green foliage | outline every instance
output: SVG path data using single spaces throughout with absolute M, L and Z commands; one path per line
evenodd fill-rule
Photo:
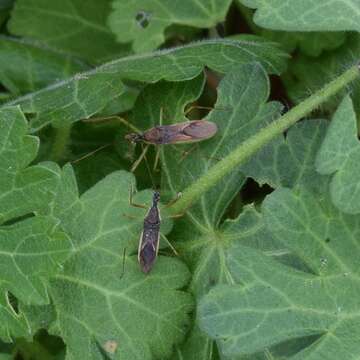
M 317 170 L 322 174 L 331 174 L 335 173 L 330 185 L 330 190 L 333 202 L 339 209 L 347 213 L 356 214 L 360 212 L 359 203 L 359 190 L 358 190 L 360 174 L 360 169 L 359 165 L 360 159 L 360 144 L 357 136 L 356 117 L 350 97 L 346 97 L 340 105 L 333 118 L 325 139 L 317 156 Z
M 49 2 L 45 0 L 20 0 L 15 2 L 10 21 L 8 25 L 9 30 L 12 34 L 37 40 L 46 45 L 53 48 L 84 59 L 92 63 L 101 63 L 107 60 L 129 52 L 128 48 L 117 44 L 113 35 L 106 25 L 106 19 L 108 15 L 110 4 L 108 0 L 103 1 L 91 0 L 85 3 L 81 0 L 71 0 L 64 2 Z
M 306 0 L 301 1 L 293 0 L 270 0 L 266 1 L 258 0 L 238 0 L 246 6 L 257 9 L 254 19 L 255 23 L 260 26 L 271 29 L 291 31 L 348 31 L 350 30 L 359 31 L 360 10 L 360 6 L 357 0 L 338 0 L 334 1 L 328 0 L 316 0 L 318 1 Z
M 161 2 L 144 0 L 140 1 L 131 1 L 113 0 L 113 11 L 109 18 L 109 26 L 116 35 L 119 42 L 127 43 L 132 41 L 135 52 L 140 52 L 152 50 L 162 44 L 165 40 L 164 31 L 169 25 L 174 24 L 204 28 L 208 28 L 214 26 L 219 22 L 224 20 L 231 1 L 229 0 L 207 0 L 199 2 L 193 0 L 182 3 L 170 0 L 166 0 Z
M 359 34 L 349 34 L 344 44 L 340 47 L 329 53 L 324 54 L 316 58 L 306 56 L 301 56 L 294 61 L 284 79 L 289 95 L 293 101 L 297 103 L 301 101 L 311 93 L 319 89 L 325 84 L 337 76 L 347 67 L 358 62 L 360 54 L 360 38 Z M 355 106 L 358 112 L 360 108 L 359 96 L 360 90 L 359 81 L 352 83 L 350 94 L 354 102 Z M 324 110 L 335 111 L 339 101 L 342 99 L 349 89 L 345 89 L 338 95 L 337 100 L 328 101 L 322 105 Z
M 40 216 L 49 212 L 49 204 L 54 200 L 54 196 L 59 180 L 58 168 L 53 164 L 45 163 L 32 166 L 27 166 L 35 158 L 39 143 L 37 138 L 27 135 L 27 126 L 25 118 L 18 107 L 5 108 L 0 111 L 1 123 L 0 139 L 1 149 L 0 153 L 1 163 L 0 171 L 1 175 L 1 196 L 0 217 L 2 225 L 0 231 L 0 241 L 1 245 L 0 256 L 1 269 L 0 292 L 0 316 L 1 322 L 0 337 L 9 342 L 12 336 L 27 336 L 29 332 L 29 326 L 24 316 L 16 313 L 9 300 L 9 292 L 16 296 L 18 300 L 25 304 L 45 304 L 50 301 L 47 288 L 49 278 L 57 272 L 70 251 L 70 243 L 68 237 L 59 229 L 59 221 L 50 216 Z M 39 214 L 11 225 L 3 222 L 32 214 Z
M 173 343 L 181 340 L 185 334 L 188 321 L 188 313 L 192 307 L 191 295 L 178 290 L 186 284 L 189 274 L 183 263 L 174 258 L 160 258 L 151 276 L 147 276 L 139 271 L 134 254 L 137 246 L 136 242 L 140 232 L 145 210 L 134 211 L 128 201 L 129 191 L 133 179 L 127 172 L 115 172 L 78 198 L 76 181 L 69 166 L 63 169 L 61 184 L 54 206 L 53 215 L 61 220 L 64 229 L 70 238 L 76 253 L 65 264 L 63 272 L 57 275 L 51 285 L 51 292 L 56 310 L 58 331 L 67 343 L 70 358 L 95 358 L 100 355 L 100 348 L 106 348 L 107 342 L 112 341 L 121 346 L 121 352 L 125 357 L 135 359 L 151 359 L 153 354 L 160 358 L 169 354 Z M 136 197 L 135 201 L 149 203 L 151 194 L 148 192 L 140 197 Z M 122 270 L 123 255 L 126 248 L 124 275 Z M 82 333 L 81 341 L 76 335 Z M 136 218 L 129 220 L 128 215 Z M 161 342 L 161 347 L 156 345 Z
M 344 43 L 346 39 L 346 34 L 343 32 L 296 32 L 294 33 L 266 30 L 262 32 L 263 36 L 273 41 L 281 43 L 288 52 L 293 52 L 296 48 L 305 55 L 313 57 L 319 56 L 323 51 L 336 49 Z
M 359 31 L 359 6 L 356 0 L 341 1 L 223 1 L 81 1 L 7 0 L 0 5 L 0 359 L 43 360 L 174 359 L 178 360 L 355 359 L 360 356 L 358 341 L 360 288 L 358 275 L 360 155 L 357 124 L 359 114 L 359 34 L 343 31 Z M 184 123 L 182 137 L 192 129 L 189 119 L 203 119 L 215 123 L 218 131 L 210 139 L 191 138 L 189 143 L 171 143 L 174 137 L 169 134 L 156 145 L 130 144 L 123 138 L 131 132 L 144 132 L 159 125 Z M 138 265 L 138 246 L 155 189 L 159 189 L 161 220 L 159 252 L 153 269 L 145 275 Z M 133 174 L 129 171 L 141 154 L 144 158 Z
M 35 114 L 31 122 L 34 131 L 39 129 L 52 122 L 59 124 L 69 123 L 92 116 L 102 110 L 109 103 L 129 90 L 122 80 L 133 80 L 145 82 L 154 82 L 163 79 L 170 81 L 178 81 L 191 79 L 199 74 L 205 65 L 219 72 L 226 72 L 237 63 L 260 60 L 270 73 L 280 73 L 284 67 L 285 55 L 281 50 L 255 41 L 236 42 L 228 40 L 213 41 L 195 44 L 190 46 L 148 55 L 124 58 L 105 64 L 98 68 L 89 72 L 77 74 L 68 80 L 56 83 L 40 91 L 29 94 L 10 103 L 20 105 L 24 112 Z
M 87 69 L 86 65 L 67 55 L 62 54 L 46 50 L 31 43 L 27 43 L 13 38 L 5 37 L 0 37 L 0 57 L 1 65 L 0 80 L 4 87 L 14 95 L 23 94 L 37 90 L 49 84 L 66 78 L 76 73 Z
M 359 321 L 357 314 L 358 306 L 355 295 L 359 290 L 358 268 L 353 254 L 357 252 L 359 245 L 354 239 L 358 226 L 358 219 L 340 212 L 330 203 L 328 196 L 315 196 L 304 189 L 297 191 L 283 188 L 276 191 L 265 200 L 262 209 L 268 231 L 301 261 L 301 269 L 279 263 L 276 258 L 238 243 L 227 254 L 228 267 L 233 285 L 220 285 L 210 291 L 200 304 L 199 319 L 203 327 L 211 337 L 216 338 L 224 354 L 229 355 L 249 354 L 296 338 L 318 336 L 317 340 L 299 353 L 296 358 L 302 359 L 343 358 L 349 356 L 356 357 L 360 350 L 355 334 Z

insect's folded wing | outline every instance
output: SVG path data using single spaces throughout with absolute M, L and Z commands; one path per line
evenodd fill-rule
M 157 232 L 150 235 L 153 238 L 143 239 L 141 245 L 139 249 L 138 258 L 140 265 L 141 268 L 144 273 L 148 273 L 152 268 L 155 262 L 157 255 L 158 248 L 157 246 L 159 239 L 159 233 Z
M 183 128 L 183 132 L 184 136 L 186 136 L 191 137 L 194 141 L 198 139 L 199 140 L 207 139 L 210 138 L 215 135 L 218 129 L 216 124 L 212 122 L 204 120 L 195 120 L 190 122 L 187 126 Z

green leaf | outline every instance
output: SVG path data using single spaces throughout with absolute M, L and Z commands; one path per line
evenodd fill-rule
M 347 67 L 357 63 L 360 56 L 360 34 L 349 34 L 344 45 L 332 52 L 326 53 L 315 59 L 313 57 L 301 56 L 294 60 L 289 67 L 289 72 L 284 77 L 284 82 L 290 97 L 294 102 L 298 103 L 302 101 L 310 94 L 318 90 L 328 82 L 335 78 Z M 335 111 L 338 104 L 349 91 L 349 87 L 340 92 L 335 99 L 333 98 L 322 105 L 321 110 Z M 351 94 L 357 113 L 360 111 L 360 85 L 359 81 L 355 81 L 351 86 Z
M 217 352 L 217 348 L 216 343 L 202 332 L 198 327 L 199 326 L 194 326 L 194 328 L 187 336 L 187 341 L 175 350 L 173 360 L 213 360 L 218 359 Z
M 28 336 L 29 331 L 27 322 L 22 314 L 17 314 L 10 305 L 8 291 L 15 295 L 19 301 L 25 304 L 43 304 L 49 302 L 47 286 L 47 281 L 50 276 L 60 269 L 60 265 L 68 255 L 70 244 L 64 233 L 60 232 L 57 219 L 45 217 L 35 217 L 0 228 L 0 320 L 2 325 L 0 329 L 0 337 L 6 341 L 10 341 L 13 336 Z M 27 123 L 19 107 L 5 108 L 0 111 L 0 194 L 1 198 L 0 213 L 1 222 L 36 213 L 45 213 L 54 197 L 59 181 L 58 168 L 53 164 L 40 164 L 28 167 L 29 163 L 35 158 L 38 146 L 38 138 L 27 135 Z
M 69 359 L 102 359 L 102 353 L 108 352 L 108 356 L 112 356 L 111 347 L 115 349 L 116 358 L 141 359 L 164 358 L 169 355 L 173 345 L 182 341 L 189 323 L 188 312 L 193 308 L 190 295 L 181 290 L 187 283 L 189 276 L 187 269 L 178 259 L 160 256 L 150 274 L 146 275 L 141 272 L 135 255 L 145 213 L 143 209 L 134 208 L 129 203 L 129 191 L 134 182 L 133 176 L 123 171 L 113 173 L 98 183 L 79 198 L 71 167 L 67 166 L 63 169 L 62 182 L 52 214 L 61 220 L 62 228 L 70 237 L 75 250 L 74 255 L 65 263 L 63 272 L 55 277 L 52 283 L 51 292 L 57 316 L 57 327 L 67 346 L 67 355 Z M 134 202 L 150 204 L 151 192 L 144 192 L 135 196 Z M 163 231 L 169 230 L 165 220 Z M 126 248 L 126 257 L 122 256 Z M 129 220 L 129 216 L 136 217 Z
M 346 96 L 335 113 L 331 122 L 324 141 L 319 150 L 316 160 L 317 170 L 322 174 L 333 175 L 330 186 L 332 200 L 339 209 L 347 213 L 356 214 L 360 212 L 360 193 L 359 189 L 360 167 L 360 145 L 357 134 L 356 117 L 350 97 Z
M 325 51 L 334 50 L 341 46 L 346 41 L 346 33 L 342 32 L 284 32 L 278 31 L 262 30 L 261 35 L 272 41 L 281 43 L 286 51 L 290 53 L 294 52 L 296 48 L 302 53 L 307 56 L 316 57 L 320 55 Z
M 8 19 L 11 7 L 12 7 L 13 3 L 14 0 L 2 0 L 0 4 L 0 25 L 2 26 L 4 22 Z
M 286 56 L 280 49 L 255 41 L 244 41 L 214 40 L 185 46 L 147 55 L 125 58 L 114 61 L 88 72 L 78 74 L 66 81 L 56 83 L 35 93 L 29 94 L 9 104 L 20 104 L 23 111 L 34 115 L 30 122 L 32 130 L 35 131 L 53 122 L 64 125 L 81 119 L 90 117 L 100 111 L 113 99 L 117 98 L 126 91 L 126 87 L 121 80 L 125 79 L 146 82 L 154 82 L 163 79 L 169 81 L 182 81 L 191 79 L 197 76 L 205 66 L 222 73 L 230 71 L 235 65 L 252 61 L 258 60 L 264 65 L 266 70 L 271 73 L 279 73 L 284 69 Z
M 317 340 L 291 358 L 297 359 L 356 358 L 360 352 L 357 330 L 359 323 L 357 298 L 360 290 L 359 272 L 356 257 L 352 256 L 359 251 L 359 245 L 356 236 L 359 223 L 358 218 L 339 212 L 331 203 L 328 197 L 321 195 L 315 196 L 304 189 L 300 191 L 292 191 L 288 189 L 278 189 L 265 199 L 263 210 L 268 231 L 302 261 L 303 266 L 296 268 L 279 263 L 276 258 L 237 243 L 227 254 L 227 258 L 232 284 L 215 287 L 202 301 L 199 308 L 199 318 L 201 326 L 213 338 L 217 340 L 224 354 L 229 356 L 254 353 L 292 339 L 314 336 Z
M 1 196 L 0 209 L 0 221 L 1 223 L 10 219 L 33 213 L 46 212 L 53 198 L 58 184 L 59 178 L 58 169 L 56 165 L 52 163 L 42 163 L 28 167 L 29 164 L 35 159 L 39 144 L 38 138 L 33 136 L 27 135 L 28 126 L 26 120 L 19 107 L 9 107 L 0 109 L 0 192 Z
M 315 2 L 311 0 L 305 0 L 301 1 L 295 0 L 238 0 L 246 6 L 257 9 L 254 16 L 254 22 L 258 25 L 267 28 L 276 30 L 297 31 L 360 31 L 360 6 L 358 0 L 318 0 Z
M 64 233 L 59 231 L 58 222 L 54 219 L 47 217 L 34 217 L 10 226 L 4 226 L 0 228 L 0 274 L 0 290 L 1 294 L 0 307 L 0 317 L 2 325 L 0 329 L 0 337 L 10 342 L 11 336 L 27 336 L 29 332 L 27 323 L 22 315 L 17 315 L 8 302 L 4 299 L 4 294 L 9 291 L 17 297 L 22 303 L 29 304 L 44 304 L 49 302 L 48 290 L 47 289 L 48 283 L 47 279 L 60 270 L 61 264 L 66 258 L 70 251 L 70 242 Z
M 198 177 L 207 172 L 212 165 L 228 154 L 240 143 L 261 128 L 272 119 L 278 116 L 281 107 L 279 103 L 266 103 L 269 93 L 269 83 L 265 72 L 259 64 L 248 64 L 237 68 L 225 76 L 218 88 L 218 96 L 215 108 L 205 119 L 215 122 L 218 127 L 218 132 L 212 139 L 195 144 L 183 146 L 186 155 L 181 151 L 164 150 L 163 161 L 163 168 L 166 178 L 166 185 L 174 194 L 185 188 Z M 204 225 L 198 229 L 206 232 L 217 227 L 230 201 L 242 185 L 244 178 L 237 169 L 230 176 L 223 180 L 203 197 L 201 202 L 190 209 L 187 213 L 194 223 L 200 223 Z
M 237 68 L 226 75 L 218 87 L 218 98 L 215 109 L 205 118 L 218 124 L 218 132 L 213 138 L 200 143 L 187 145 L 163 146 L 161 150 L 162 168 L 165 178 L 161 187 L 164 193 L 166 188 L 173 194 L 181 191 L 195 179 L 203 174 L 210 166 L 228 153 L 241 142 L 262 127 L 279 113 L 280 107 L 278 103 L 266 103 L 269 91 L 268 79 L 264 70 L 259 64 L 248 64 Z M 174 244 L 189 262 L 193 273 L 191 289 L 198 298 L 213 285 L 227 280 L 227 271 L 224 261 L 224 255 L 234 238 L 240 233 L 249 241 L 253 234 L 262 231 L 263 226 L 254 209 L 246 211 L 238 227 L 232 231 L 230 223 L 224 227 L 219 223 L 229 203 L 244 183 L 244 176 L 237 169 L 216 187 L 203 196 L 202 200 L 187 211 L 185 218 L 177 221 L 177 225 L 171 235 L 174 240 Z M 202 76 L 189 82 L 179 83 L 172 86 L 165 82 L 147 86 L 135 106 L 134 119 L 135 125 L 142 119 L 146 119 L 153 125 L 159 122 L 160 107 L 164 110 L 164 124 L 184 121 L 183 111 L 185 104 L 196 99 L 201 91 L 203 84 Z M 186 358 L 192 353 L 207 359 L 211 358 L 214 344 L 203 336 L 195 328 L 191 338 L 177 350 L 177 356 Z M 273 248 L 273 244 L 268 237 L 267 247 Z
M 9 290 L 19 299 L 26 304 L 43 304 L 49 301 L 43 278 L 49 277 L 59 269 L 62 261 L 66 258 L 70 249 L 70 244 L 65 234 L 58 229 L 58 221 L 47 217 L 38 216 L 9 226 L 4 226 L 0 229 L 1 247 L 0 253 L 1 273 L 1 285 L 2 291 Z
M 44 43 L 48 46 L 65 52 L 71 55 L 80 57 L 93 63 L 100 63 L 118 56 L 123 55 L 129 52 L 128 48 L 116 43 L 115 38 L 106 24 L 106 19 L 110 10 L 109 0 L 104 1 L 90 0 L 85 3 L 81 0 L 70 0 L 66 2 L 49 2 L 45 0 L 17 0 L 15 4 L 8 27 L 11 34 L 36 39 Z M 36 20 L 41 18 L 41 22 Z
M 318 151 L 325 136 L 327 122 L 323 120 L 308 120 L 297 124 L 291 128 L 286 134 L 286 138 L 282 135 L 277 139 L 262 149 L 246 164 L 242 168 L 243 173 L 257 181 L 260 185 L 267 184 L 274 188 L 280 187 L 280 186 L 293 188 L 292 187 L 305 185 L 309 190 L 320 191 L 328 181 L 328 177 L 318 175 L 315 171 L 315 159 Z
M 155 49 L 165 41 L 164 31 L 172 24 L 182 25 L 203 28 L 209 28 L 224 20 L 228 9 L 231 3 L 231 0 L 215 0 L 187 1 L 182 4 L 169 0 L 165 0 L 160 3 L 153 0 L 130 1 L 126 2 L 119 0 L 113 0 L 113 10 L 109 17 L 108 23 L 110 27 L 115 34 L 118 41 L 122 43 L 133 42 L 133 47 L 136 52 L 140 52 L 149 51 Z
M 345 32 L 302 32 L 298 31 L 294 32 L 276 31 L 265 29 L 258 26 L 253 22 L 253 11 L 241 4 L 240 0 L 236 2 L 237 7 L 253 33 L 260 35 L 264 38 L 281 44 L 288 54 L 297 51 L 296 55 L 299 56 L 299 52 L 309 56 L 316 57 L 327 50 L 333 50 L 339 47 L 345 42 L 347 35 Z M 232 35 L 231 38 L 236 38 L 240 35 Z M 292 66 L 292 61 L 289 61 L 289 65 Z
M 24 42 L 17 39 L 6 37 L 0 37 L 0 82 L 14 95 L 22 94 L 36 90 L 57 81 L 62 80 L 78 72 L 86 70 L 88 66 L 68 56 L 39 47 L 34 44 Z
M 143 131 L 158 125 L 175 123 L 187 120 L 184 113 L 186 105 L 198 99 L 203 91 L 205 83 L 205 77 L 203 71 L 196 77 L 187 81 L 180 81 L 176 82 L 160 81 L 154 84 L 147 85 L 138 97 L 131 114 L 131 123 Z M 162 109 L 163 120 L 159 117 Z

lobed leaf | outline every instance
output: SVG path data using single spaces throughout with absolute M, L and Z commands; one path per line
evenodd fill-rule
M 24 304 L 45 304 L 49 302 L 48 289 L 48 279 L 61 269 L 61 263 L 65 261 L 70 251 L 70 244 L 67 237 L 59 228 L 59 223 L 56 219 L 46 216 L 34 216 L 34 214 L 44 213 L 48 211 L 58 185 L 59 179 L 58 168 L 53 164 L 40 164 L 28 167 L 29 163 L 35 158 L 38 146 L 38 138 L 27 135 L 27 124 L 23 114 L 18 107 L 0 109 L 0 193 L 1 201 L 0 210 L 2 226 L 0 228 L 0 318 L 1 322 L 0 337 L 6 341 L 10 341 L 12 337 L 29 336 L 29 326 L 24 315 L 15 311 L 12 302 L 20 302 Z M 20 221 L 23 216 L 33 216 L 26 220 Z M 7 226 L 3 223 L 8 220 Z M 9 225 L 10 219 L 13 224 Z
M 125 79 L 146 82 L 154 82 L 163 79 L 169 81 L 182 81 L 194 78 L 203 70 L 204 66 L 223 73 L 230 71 L 235 65 L 255 60 L 259 60 L 270 73 L 280 73 L 285 64 L 285 54 L 277 48 L 270 48 L 261 42 L 248 41 L 215 40 L 206 42 L 197 43 L 152 54 L 120 59 L 106 64 L 89 72 L 78 74 L 66 81 L 56 83 L 35 93 L 31 93 L 10 103 L 20 105 L 25 113 L 32 113 L 31 125 L 32 131 L 36 131 L 50 123 L 54 123 L 63 125 L 77 121 L 83 118 L 88 118 L 100 111 L 110 102 L 125 92 L 127 87 L 121 82 Z
M 258 25 L 267 28 L 276 30 L 297 31 L 360 31 L 359 23 L 360 17 L 360 6 L 357 0 L 318 0 L 315 2 L 311 0 L 305 0 L 301 1 L 293 0 L 270 0 L 266 1 L 260 0 L 238 0 L 246 6 L 257 9 L 254 16 L 254 22 Z
M 5 107 L 0 110 L 0 194 L 1 199 L 0 206 L 0 221 L 1 223 L 17 217 L 40 212 L 45 213 L 54 196 L 58 184 L 59 178 L 58 169 L 56 165 L 52 163 L 42 163 L 32 166 L 28 166 L 35 158 L 38 150 L 39 142 L 38 138 L 33 136 L 27 135 L 28 127 L 26 120 L 19 107 Z
M 360 199 L 359 185 L 360 169 L 359 165 L 360 157 L 360 144 L 358 140 L 356 115 L 354 111 L 351 99 L 348 95 L 342 102 L 333 117 L 325 138 L 317 155 L 316 162 L 318 172 L 322 174 L 333 174 L 330 186 L 332 200 L 339 209 L 347 213 L 356 214 L 360 212 L 360 207 L 359 203 Z
M 312 189 L 313 191 L 318 192 L 322 190 L 328 181 L 328 177 L 318 175 L 315 171 L 315 159 L 318 151 L 324 138 L 328 123 L 324 120 L 306 120 L 290 128 L 285 137 L 282 135 L 277 139 L 262 149 L 246 164 L 242 168 L 243 173 L 257 181 L 260 185 L 267 184 L 274 188 L 281 187 L 285 187 L 306 186 L 308 190 Z
M 273 236 L 301 260 L 303 266 L 295 268 L 279 263 L 276 259 L 256 250 L 236 243 L 227 254 L 227 258 L 232 284 L 215 287 L 201 302 L 199 308 L 199 318 L 201 326 L 213 338 L 217 340 L 222 352 L 228 356 L 251 354 L 287 341 L 304 337 L 315 336 L 316 341 L 311 343 L 292 356 L 295 359 L 307 359 L 356 358 L 360 350 L 356 337 L 356 329 L 359 323 L 357 298 L 359 290 L 359 281 L 357 261 L 352 255 L 358 251 L 359 245 L 356 236 L 360 224 L 356 217 L 339 212 L 331 203 L 327 196 L 311 194 L 304 189 L 297 191 L 282 188 L 277 190 L 266 198 L 263 209 L 268 232 Z
M 213 138 L 194 145 L 161 146 L 162 169 L 164 176 L 162 188 L 163 192 L 167 190 L 173 194 L 180 191 L 208 169 L 210 165 L 227 154 L 244 139 L 278 115 L 280 108 L 279 103 L 266 103 L 268 95 L 268 80 L 265 72 L 259 64 L 248 64 L 237 68 L 227 74 L 219 85 L 216 108 L 205 118 L 216 123 L 219 130 Z M 247 210 L 236 230 L 232 224 L 220 225 L 220 221 L 228 204 L 241 187 L 245 178 L 238 169 L 215 188 L 203 196 L 201 203 L 188 210 L 184 219 L 178 220 L 172 236 L 175 245 L 188 261 L 193 271 L 191 289 L 198 298 L 215 284 L 227 281 L 227 268 L 223 259 L 226 250 L 241 234 L 250 242 L 255 233 L 261 233 L 263 226 L 254 209 Z M 160 108 L 163 108 L 164 115 L 163 124 L 175 123 L 185 120 L 183 113 L 185 105 L 200 96 L 203 84 L 202 76 L 187 82 L 179 82 L 175 86 L 165 82 L 161 82 L 147 87 L 139 98 L 134 109 L 132 121 L 142 129 L 146 121 L 153 126 L 159 123 Z M 178 357 L 197 354 L 206 358 L 210 358 L 215 345 L 195 327 L 188 341 L 177 352 Z M 267 248 L 271 249 L 275 246 L 268 237 Z
M 328 32 L 324 31 L 318 32 L 313 31 L 309 32 L 296 30 L 291 32 L 265 29 L 256 25 L 253 21 L 253 11 L 241 4 L 240 0 L 235 3 L 236 4 L 243 17 L 246 19 L 247 25 L 251 28 L 252 32 L 260 36 L 265 39 L 281 44 L 282 48 L 289 53 L 294 53 L 296 50 L 296 55 L 305 55 L 315 57 L 321 55 L 324 51 L 333 50 L 341 46 L 346 40 L 348 34 L 344 32 Z M 235 39 L 239 36 L 245 36 L 244 33 L 240 35 L 233 35 L 230 37 Z M 288 62 L 290 67 L 295 59 Z M 247 36 L 254 36 L 250 35 L 246 34 Z
M 164 31 L 172 24 L 182 25 L 203 28 L 209 28 L 224 20 L 231 1 L 229 0 L 224 1 L 220 0 L 210 1 L 211 0 L 193 1 L 195 0 L 180 3 L 169 0 L 162 1 L 161 3 L 153 0 L 129 1 L 113 0 L 112 4 L 113 10 L 109 17 L 108 22 L 118 41 L 122 43 L 133 42 L 133 49 L 137 52 L 149 51 L 155 49 L 165 41 Z
M 193 307 L 190 295 L 181 290 L 187 283 L 189 274 L 185 266 L 177 259 L 160 256 L 152 272 L 146 276 L 140 271 L 135 254 L 144 216 L 144 210 L 132 207 L 129 203 L 129 191 L 134 182 L 133 176 L 123 171 L 116 172 L 108 176 L 79 197 L 74 176 L 70 165 L 63 169 L 61 184 L 51 214 L 61 221 L 62 228 L 70 237 L 74 250 L 72 257 L 65 263 L 63 272 L 54 276 L 51 285 L 51 293 L 57 317 L 52 330 L 62 336 L 67 346 L 67 359 L 102 359 L 105 353 L 112 358 L 150 359 L 168 356 L 173 345 L 183 340 L 189 321 L 188 314 Z M 138 203 L 150 202 L 150 192 L 144 192 L 136 196 L 134 201 Z M 27 316 L 34 321 L 32 325 L 35 330 L 40 322 L 35 314 Z M 164 222 L 162 228 L 165 233 L 170 229 Z
M 100 63 L 125 54 L 129 53 L 129 48 L 123 46 L 116 43 L 115 38 L 106 24 L 106 19 L 110 11 L 110 1 L 106 0 L 101 2 L 94 0 L 89 0 L 85 3 L 80 0 L 69 0 L 65 2 L 51 2 L 44 0 L 17 0 L 11 13 L 11 17 L 8 27 L 10 33 L 19 36 L 36 39 L 50 47 L 60 50 L 70 55 L 79 57 L 93 63 Z
M 338 49 L 346 40 L 347 34 L 343 32 L 287 32 L 264 30 L 260 32 L 265 38 L 275 42 L 278 42 L 282 44 L 284 48 L 288 53 L 292 53 L 296 50 L 307 56 L 312 57 L 320 56 L 323 52 Z
M 307 56 L 300 56 L 292 62 L 288 72 L 284 77 L 284 82 L 291 100 L 298 104 L 310 94 L 318 90 L 328 82 L 335 78 L 347 67 L 357 63 L 360 56 L 360 34 L 349 34 L 344 44 L 334 51 L 322 55 L 315 59 Z M 321 106 L 321 110 L 329 112 L 335 111 L 337 106 L 345 95 L 350 92 L 352 98 L 357 112 L 358 113 L 360 109 L 360 102 L 358 101 L 360 92 L 359 81 L 355 81 L 353 84 L 339 93 L 335 98 L 330 99 Z
M 39 47 L 31 43 L 8 37 L 0 37 L 0 82 L 14 95 L 23 94 L 37 90 L 50 84 L 57 81 L 62 80 L 78 72 L 86 70 L 88 67 L 83 63 L 68 56 Z

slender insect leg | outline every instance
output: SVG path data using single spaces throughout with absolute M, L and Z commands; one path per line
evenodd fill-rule
M 129 197 L 129 203 L 130 205 L 135 207 L 147 209 L 149 207 L 143 204 L 138 204 L 133 202 L 133 193 L 134 193 L 133 189 L 133 185 L 131 184 L 130 188 Z
M 103 149 L 110 146 L 111 145 L 113 144 L 106 144 L 102 146 L 101 146 L 98 148 L 89 153 L 88 153 L 85 155 L 71 162 L 73 164 L 74 164 L 88 157 L 93 155 Z
M 163 112 L 163 107 L 160 107 L 159 123 L 160 127 L 162 125 L 163 121 L 163 114 L 164 110 Z
M 161 145 L 158 145 L 156 148 L 156 152 L 154 164 L 153 169 L 153 171 L 158 171 L 157 167 L 159 162 L 160 155 Z
M 182 195 L 182 193 L 180 192 L 178 192 L 175 198 L 174 198 L 167 203 L 164 207 L 165 208 L 167 208 L 173 205 Z M 179 214 L 177 214 L 166 216 L 169 218 L 179 218 L 185 215 L 186 211 L 183 212 Z
M 169 246 L 176 256 L 180 256 L 179 255 L 177 251 L 166 237 L 167 236 L 161 235 L 164 240 L 165 238 L 165 240 Z
M 183 217 L 186 213 L 186 211 L 178 214 L 168 216 L 168 218 L 179 218 Z
M 141 132 L 138 128 L 133 125 L 123 118 L 117 115 L 110 115 L 112 116 L 100 117 L 92 117 L 88 119 L 83 119 L 82 122 L 89 123 L 98 123 L 113 119 L 117 120 L 129 128 L 133 131 L 137 133 Z
M 119 279 L 120 279 L 124 276 L 125 272 L 125 268 L 126 254 L 126 248 L 124 248 L 123 250 L 123 254 L 122 269 L 122 273 Z
M 185 116 L 189 114 L 192 110 L 197 109 L 201 109 L 212 110 L 215 108 L 211 107 L 203 106 L 195 105 L 190 106 L 188 109 L 185 110 L 184 114 Z
M 123 118 L 122 117 L 116 116 L 116 119 L 123 124 L 129 128 L 133 131 L 137 133 L 141 133 L 141 131 L 136 127 Z
M 140 156 L 134 163 L 131 169 L 131 172 L 134 172 L 145 156 L 148 150 L 149 146 L 149 144 L 147 144 L 143 149 L 143 150 Z
M 231 111 L 231 109 L 227 108 L 218 108 L 203 106 L 195 105 L 193 105 L 186 109 L 184 113 L 185 116 L 189 114 L 192 110 L 197 109 L 213 110 L 213 111 L 217 110 L 226 111 Z
M 176 195 L 176 197 L 169 201 L 164 207 L 167 208 L 173 205 L 182 195 L 181 191 L 180 193 L 179 191 Z

